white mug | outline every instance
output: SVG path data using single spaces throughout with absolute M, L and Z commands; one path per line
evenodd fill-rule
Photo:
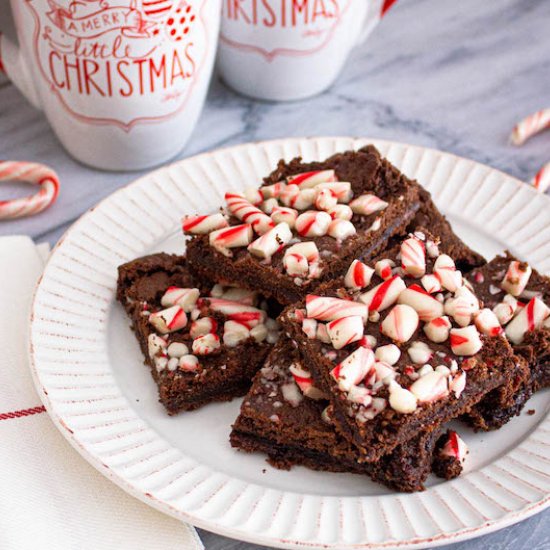
M 34 106 L 43 110 L 57 136 L 70 154 L 83 163 L 103 169 L 118 170 L 137 170 L 161 163 L 176 155 L 186 144 L 202 110 L 214 62 L 221 11 L 220 0 L 11 0 L 19 46 L 0 33 L 0 66 Z
M 334 82 L 353 48 L 367 37 L 395 0 L 223 0 L 223 7 L 218 62 L 221 78 L 232 88 L 242 94 L 263 100 L 296 100 L 320 93 Z

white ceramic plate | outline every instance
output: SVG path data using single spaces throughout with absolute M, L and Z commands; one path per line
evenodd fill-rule
M 464 240 L 488 257 L 507 248 L 545 272 L 550 272 L 550 199 L 519 181 L 483 165 L 435 150 L 384 141 L 346 138 L 287 139 L 240 146 L 194 157 L 155 171 L 109 197 L 77 222 L 55 249 L 36 293 L 31 325 L 31 360 L 37 387 L 52 419 L 75 448 L 98 470 L 133 495 L 168 514 L 223 535 L 282 548 L 400 548 L 442 544 L 469 538 L 509 525 L 542 510 L 550 501 L 550 419 L 550 394 L 541 391 L 525 409 L 535 409 L 536 415 L 522 414 L 498 432 L 477 434 L 460 427 L 471 450 L 463 476 L 451 482 L 431 479 L 427 491 L 417 494 L 396 494 L 356 475 L 319 473 L 298 467 L 287 473 L 269 467 L 262 456 L 237 453 L 228 444 L 229 427 L 238 414 L 240 399 L 228 404 L 215 404 L 169 419 L 157 401 L 157 392 L 120 307 L 115 302 L 116 268 L 121 263 L 157 250 L 182 251 L 179 223 L 182 214 L 215 210 L 221 205 L 224 191 L 258 184 L 280 158 L 322 159 L 332 154 L 372 142 L 400 169 L 426 186 Z

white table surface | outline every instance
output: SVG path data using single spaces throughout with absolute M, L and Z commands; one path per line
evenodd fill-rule
M 550 160 L 550 132 L 535 138 L 521 149 L 508 145 L 508 135 L 515 122 L 523 116 L 550 104 L 550 0 L 504 0 L 485 2 L 474 0 L 400 0 L 364 46 L 354 52 L 335 86 L 318 97 L 301 102 L 283 104 L 261 103 L 238 96 L 214 79 L 205 109 L 190 142 L 179 158 L 208 150 L 245 142 L 290 136 L 335 135 L 373 136 L 438 148 L 488 164 L 524 180 L 529 180 L 542 164 Z M 85 211 L 114 190 L 138 177 L 140 173 L 111 173 L 95 171 L 76 163 L 64 152 L 43 115 L 29 106 L 14 87 L 0 75 L 0 158 L 38 161 L 52 165 L 60 175 L 62 185 L 58 203 L 48 211 L 28 219 L 0 223 L 0 235 L 23 234 L 54 244 L 68 227 Z M 501 549 L 530 550 L 550 549 L 550 509 L 519 524 L 476 540 L 446 547 L 455 550 Z M 259 547 L 200 531 L 207 550 L 253 550 Z M 24 195 L 29 191 L 26 185 L 4 184 L 0 189 L 0 199 Z M 0 0 L 0 28 L 10 27 L 8 1 Z

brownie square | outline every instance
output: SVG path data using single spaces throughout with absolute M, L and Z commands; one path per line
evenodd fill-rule
M 230 193 L 226 194 L 229 228 L 225 228 L 219 214 L 200 224 L 202 217 L 184 219 L 184 230 L 194 235 L 187 245 L 187 258 L 194 269 L 215 281 L 230 283 L 257 290 L 283 304 L 289 304 L 301 299 L 321 283 L 339 275 L 359 252 L 371 257 L 386 247 L 389 238 L 403 230 L 420 207 L 418 184 L 409 180 L 379 154 L 375 147 L 369 146 L 360 150 L 340 153 L 322 162 L 303 163 L 299 158 L 286 163 L 282 161 L 259 189 L 246 190 L 245 197 Z M 245 222 L 264 238 L 248 234 Z M 299 243 L 309 243 L 300 248 Z
M 518 365 L 511 346 L 501 334 L 494 335 L 484 325 L 476 326 L 481 304 L 466 284 L 450 256 L 441 253 L 446 245 L 427 232 L 419 232 L 402 240 L 401 244 L 367 265 L 354 261 L 345 276 L 321 287 L 304 301 L 285 309 L 280 319 L 288 336 L 297 342 L 301 353 L 306 357 L 317 385 L 328 389 L 335 423 L 342 434 L 356 445 L 365 461 L 374 462 L 429 426 L 437 426 L 467 411 L 493 389 L 504 385 L 517 373 Z
M 245 394 L 256 371 L 260 368 L 277 336 L 276 322 L 268 317 L 257 293 L 233 288 L 226 288 L 194 275 L 187 266 L 185 257 L 161 253 L 140 258 L 119 267 L 117 298 L 130 318 L 132 327 L 159 391 L 159 399 L 169 414 L 196 409 L 211 401 L 226 401 Z
M 496 257 L 484 266 L 472 272 L 468 277 L 475 287 L 478 295 L 486 307 L 495 311 L 508 334 L 512 323 L 511 343 L 519 361 L 523 366 L 523 370 L 512 383 L 493 391 L 463 418 L 475 428 L 484 430 L 497 429 L 519 414 L 532 394 L 540 389 L 550 386 L 550 304 L 550 279 L 508 253 Z M 513 328 L 520 325 L 519 330 Z
M 230 438 L 232 446 L 248 452 L 261 452 L 268 455 L 270 463 L 277 468 L 288 469 L 295 465 L 302 465 L 315 470 L 334 472 L 347 472 L 367 475 L 373 480 L 396 490 L 408 492 L 423 490 L 423 484 L 431 470 L 432 456 L 437 434 L 432 430 L 425 431 L 404 444 L 399 446 L 390 454 L 373 463 L 361 463 L 356 448 L 336 431 L 330 419 L 328 402 L 317 391 L 312 394 L 316 399 L 308 397 L 312 389 L 304 376 L 295 378 L 289 368 L 294 368 L 297 373 L 304 374 L 304 364 L 296 348 L 287 340 L 276 345 L 262 368 L 255 377 L 251 388 L 243 401 L 240 414 L 233 426 Z M 297 379 L 303 389 L 296 384 Z

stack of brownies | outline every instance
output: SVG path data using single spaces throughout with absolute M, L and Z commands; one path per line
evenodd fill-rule
M 266 452 L 272 465 L 282 469 L 298 464 L 318 470 L 361 473 L 399 491 L 419 491 L 430 472 L 449 479 L 459 474 L 468 449 L 455 431 L 442 432 L 444 423 L 457 418 L 479 430 L 497 429 L 518 414 L 533 392 L 550 384 L 550 280 L 507 253 L 488 263 L 458 238 L 421 185 L 406 178 L 370 145 L 358 151 L 338 154 L 322 162 L 282 161 L 261 187 L 226 193 L 226 204 L 217 214 L 185 216 L 183 231 L 189 237 L 186 257 L 157 253 L 119 267 L 118 298 L 128 314 L 146 360 L 159 389 L 160 400 L 170 414 L 195 409 L 210 402 L 246 395 L 230 436 L 231 445 L 246 452 Z

